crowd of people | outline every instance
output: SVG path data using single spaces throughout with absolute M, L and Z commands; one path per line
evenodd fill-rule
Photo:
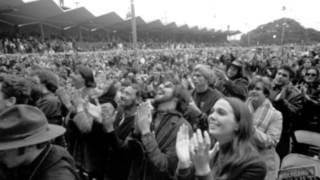
M 11 36 L 5 33 L 1 34 L 0 35 L 0 54 L 15 54 L 20 53 L 18 54 L 33 53 L 47 53 L 66 52 L 70 52 L 74 51 L 74 42 L 71 40 L 67 40 L 64 38 L 58 37 L 54 37 L 42 39 L 39 35 L 25 35 L 19 34 L 11 35 Z
M 132 49 L 132 43 L 115 37 L 108 39 L 97 39 L 91 37 L 91 39 L 80 40 L 79 37 L 66 38 L 66 36 L 60 35 L 52 35 L 49 37 L 42 38 L 40 34 L 26 34 L 18 33 L 13 35 L 6 33 L 0 33 L 0 54 L 28 54 L 32 53 L 51 54 L 55 53 L 82 52 L 103 51 L 116 50 L 114 49 L 123 50 L 127 50 Z M 186 49 L 195 48 L 212 47 L 218 45 L 214 43 L 187 42 L 171 41 L 167 41 L 153 40 L 149 39 L 147 40 L 142 40 L 137 43 L 136 48 L 141 49 Z
M 88 180 L 171 180 L 176 179 L 187 180 L 191 179 L 222 180 L 277 180 L 281 162 L 285 156 L 298 150 L 294 135 L 295 130 L 305 130 L 320 133 L 320 52 L 320 48 L 316 46 L 287 46 L 283 47 L 269 46 L 250 48 L 193 48 L 150 50 L 115 50 L 104 52 L 79 52 L 40 54 L 26 54 L 0 55 L 0 179 L 7 180 L 71 180 L 75 179 Z M 302 153 L 310 156 L 318 156 L 320 151 L 307 151 L 308 146 Z

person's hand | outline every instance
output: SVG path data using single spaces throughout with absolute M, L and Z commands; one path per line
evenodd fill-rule
M 278 101 L 284 98 L 285 98 L 287 90 L 287 87 L 283 87 L 281 91 L 275 98 L 276 101 Z
M 307 87 L 302 85 L 300 86 L 300 90 L 303 95 L 307 95 Z
M 143 135 L 144 135 L 150 132 L 151 132 L 150 127 L 152 120 L 152 113 L 150 107 L 148 103 L 142 103 L 142 104 L 138 106 L 136 117 L 136 124 L 138 129 L 142 136 Z
M 190 152 L 191 158 L 195 168 L 196 174 L 197 175 L 201 175 L 199 176 L 205 175 L 210 173 L 210 165 L 209 163 L 211 158 L 211 154 L 210 150 L 211 142 L 210 138 L 206 130 L 204 133 L 204 136 L 202 136 L 202 133 L 200 129 L 198 129 L 193 135 L 193 136 L 190 142 Z
M 83 99 L 79 91 L 77 91 L 72 94 L 72 100 L 71 98 L 73 105 L 74 103 L 75 108 L 76 106 L 77 111 L 80 111 L 84 109 L 85 100 Z
M 100 123 L 102 123 L 102 111 L 101 106 L 98 101 L 99 100 L 95 99 L 96 105 L 93 104 L 89 102 L 85 104 L 85 108 L 87 113 L 92 117 L 94 117 L 92 118 Z
M 186 168 L 190 167 L 191 163 L 189 147 L 190 145 L 189 130 L 187 125 L 183 124 L 182 124 L 179 129 L 179 130 L 177 134 L 176 146 L 176 150 L 179 161 L 180 168 Z
M 190 102 L 189 103 L 189 108 L 193 110 L 193 113 L 194 111 L 197 115 L 198 116 L 202 114 L 202 112 L 199 108 L 195 103 L 196 102 L 192 101 Z
M 104 129 L 108 132 L 110 132 L 114 130 L 114 123 L 116 118 L 117 112 L 114 108 L 110 103 L 107 103 L 101 106 L 101 110 L 102 114 L 101 113 L 102 118 L 102 122 Z

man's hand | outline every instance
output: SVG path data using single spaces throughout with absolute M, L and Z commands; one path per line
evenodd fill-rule
M 137 126 L 138 129 L 141 134 L 144 135 L 150 132 L 151 132 L 150 127 L 152 120 L 152 112 L 150 107 L 148 103 L 143 103 L 138 107 L 137 112 L 137 116 L 136 120 Z

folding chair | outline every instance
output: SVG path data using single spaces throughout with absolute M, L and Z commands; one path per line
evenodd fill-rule
M 320 133 L 302 130 L 299 130 L 294 132 L 295 137 L 293 149 L 293 153 L 289 154 L 283 159 L 279 173 L 278 180 L 320 180 L 320 162 L 319 158 L 320 140 Z

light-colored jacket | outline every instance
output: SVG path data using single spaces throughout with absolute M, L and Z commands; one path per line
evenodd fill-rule
M 282 120 L 283 120 L 281 112 L 275 109 L 269 99 L 266 99 L 255 111 L 252 106 L 252 102 L 248 101 L 247 102 L 250 110 L 253 114 L 253 122 L 255 129 L 255 134 L 254 139 L 257 146 L 261 155 L 265 161 L 267 165 L 267 173 L 266 180 L 276 180 L 280 164 L 280 160 L 278 155 L 275 150 L 276 146 L 280 139 L 282 128 Z

